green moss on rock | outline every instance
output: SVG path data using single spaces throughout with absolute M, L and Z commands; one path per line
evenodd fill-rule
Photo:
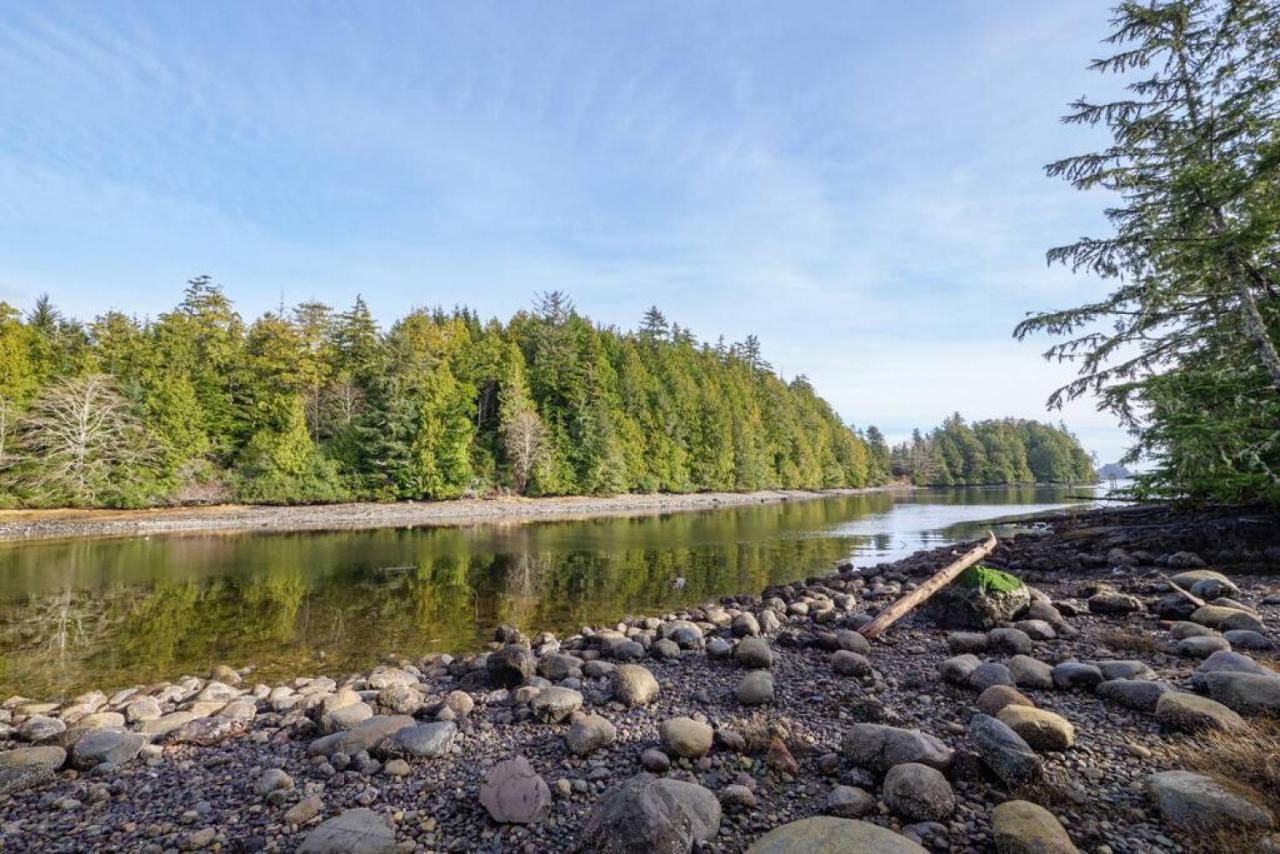
M 955 584 L 960 587 L 968 589 L 977 589 L 984 593 L 1006 593 L 1018 590 L 1023 587 L 1022 581 L 1015 576 L 997 569 L 983 565 L 978 565 L 967 568 L 956 580 Z

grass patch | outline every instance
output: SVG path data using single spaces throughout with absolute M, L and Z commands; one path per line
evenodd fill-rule
M 1254 718 L 1248 731 L 1230 733 L 1204 732 L 1197 734 L 1195 741 L 1188 740 L 1172 752 L 1172 757 L 1178 764 L 1172 767 L 1183 767 L 1212 777 L 1225 787 L 1264 806 L 1280 818 L 1280 718 Z M 1258 850 L 1259 840 L 1269 832 L 1231 827 L 1209 829 L 1193 837 L 1193 848 L 1216 854 L 1239 854 L 1244 851 Z
M 1158 644 L 1152 636 L 1143 633 L 1131 631 L 1110 631 L 1099 634 L 1099 643 L 1113 650 L 1152 653 L 1158 651 Z
M 1007 593 L 1023 588 L 1023 582 L 1015 576 L 1003 571 L 984 565 L 979 564 L 968 568 L 963 571 L 954 583 L 961 588 L 972 589 L 977 589 L 984 594 L 991 593 Z

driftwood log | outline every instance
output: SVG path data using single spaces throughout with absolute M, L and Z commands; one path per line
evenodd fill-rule
M 889 606 L 871 621 L 858 630 L 866 639 L 873 639 L 879 636 L 894 623 L 924 602 L 956 578 L 959 574 L 991 553 L 997 545 L 997 539 L 994 533 L 989 531 L 987 540 L 967 552 L 955 561 L 947 565 L 918 587 Z

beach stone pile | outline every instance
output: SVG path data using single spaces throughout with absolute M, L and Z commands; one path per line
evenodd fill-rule
M 1042 536 L 1025 546 L 1003 544 L 991 560 L 1028 583 L 993 593 L 966 589 L 895 624 L 883 642 L 870 642 L 856 630 L 952 557 L 944 548 L 878 567 L 840 567 L 826 575 L 562 637 L 499 626 L 484 652 L 390 661 L 364 674 L 299 678 L 278 686 L 252 682 L 253 671 L 221 667 L 201 676 L 47 703 L 17 696 L 0 704 L 0 842 L 14 850 L 191 850 L 245 846 L 304 851 L 366 850 L 803 851 L 1190 851 L 1205 826 L 1260 833 L 1276 823 L 1273 803 L 1201 770 L 1177 765 L 1181 750 L 1217 733 L 1246 738 L 1261 719 L 1280 713 L 1280 676 L 1272 668 L 1280 599 L 1264 581 L 1228 577 L 1185 548 L 1163 554 L 1072 540 L 1049 552 Z

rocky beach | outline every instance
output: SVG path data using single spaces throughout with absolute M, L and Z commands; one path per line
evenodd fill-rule
M 1280 674 L 1276 673 L 1280 608 L 1280 520 L 1264 509 L 1223 508 L 1187 513 L 1139 506 L 1052 519 L 998 545 L 974 584 L 955 584 L 869 643 L 856 629 L 964 550 L 963 544 L 872 567 L 841 566 L 807 580 L 562 637 L 499 626 L 488 650 L 466 655 L 398 658 L 365 673 L 257 685 L 250 662 L 234 662 L 158 685 L 112 686 L 64 700 L 12 697 L 0 705 L 0 848 L 15 851 L 406 851 L 1105 852 L 1278 850 Z

